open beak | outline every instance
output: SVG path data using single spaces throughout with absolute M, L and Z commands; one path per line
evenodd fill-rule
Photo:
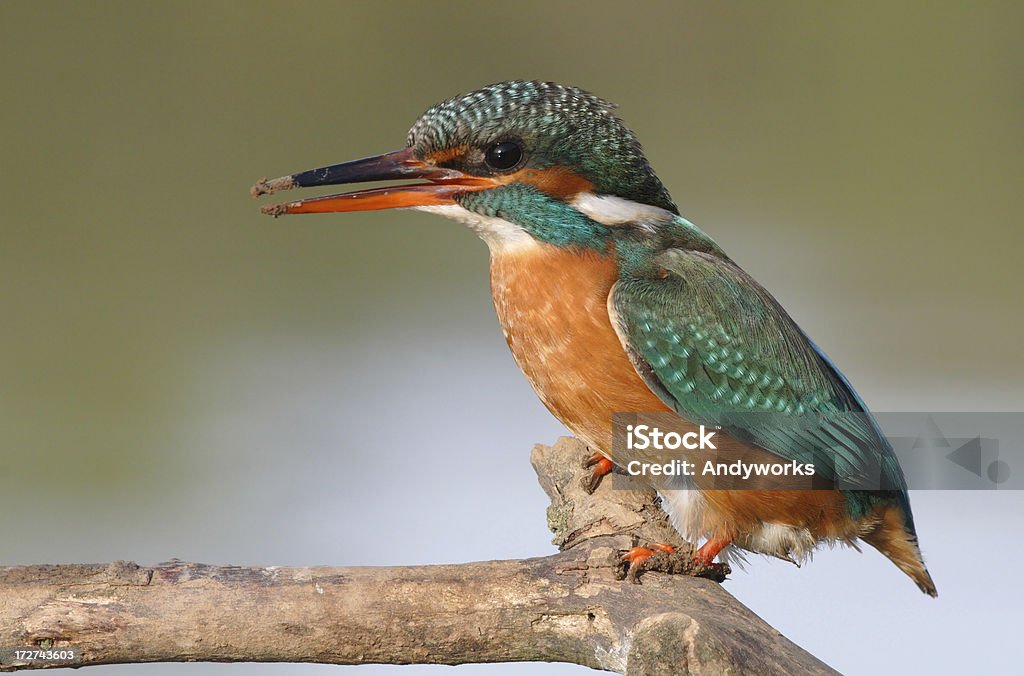
M 484 178 L 472 177 L 455 170 L 430 165 L 415 158 L 410 147 L 395 152 L 302 172 L 271 180 L 261 179 L 249 190 L 253 197 L 294 188 L 390 180 L 424 179 L 428 182 L 372 189 L 295 201 L 261 208 L 262 212 L 276 217 L 284 214 L 338 212 L 347 212 L 455 204 L 455 196 L 462 193 L 489 189 L 497 185 L 494 181 Z

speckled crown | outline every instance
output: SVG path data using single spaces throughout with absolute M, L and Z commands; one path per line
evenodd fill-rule
M 678 212 L 669 194 L 650 168 L 638 139 L 613 112 L 615 105 L 579 88 L 541 81 L 507 81 L 489 86 L 436 104 L 423 113 L 409 131 L 407 143 L 420 157 L 437 150 L 462 145 L 483 147 L 496 142 L 513 139 L 522 140 L 528 151 L 528 165 L 541 168 L 555 164 L 569 164 L 582 170 L 603 192 L 638 200 Z

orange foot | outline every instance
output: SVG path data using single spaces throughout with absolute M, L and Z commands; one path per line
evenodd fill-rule
M 724 581 L 731 570 L 727 564 L 713 562 L 714 557 L 731 541 L 727 539 L 713 538 L 691 556 L 688 552 L 676 552 L 675 548 L 662 544 L 655 544 L 648 547 L 634 546 L 621 557 L 626 570 L 620 572 L 621 577 L 635 583 L 639 583 L 639 575 L 646 570 L 703 577 L 720 582 Z M 652 559 L 655 555 L 660 553 L 667 555 Z
M 600 453 L 595 453 L 584 462 L 584 468 L 594 467 L 590 477 L 584 480 L 583 487 L 588 494 L 592 494 L 600 484 L 603 477 L 613 471 L 614 465 L 610 459 Z
M 694 563 L 700 568 L 694 574 L 721 582 L 731 573 L 731 568 L 725 563 L 715 563 L 714 559 L 723 549 L 731 543 L 731 538 L 717 537 L 712 537 L 701 546 L 693 556 Z
M 638 546 L 633 547 L 622 556 L 622 560 L 631 564 L 641 564 L 657 552 L 663 552 L 667 554 L 671 554 L 675 552 L 675 548 L 666 544 L 652 544 L 650 548 L 646 547 Z
M 635 546 L 623 554 L 621 560 L 625 567 L 619 569 L 618 579 L 627 579 L 631 583 L 639 584 L 639 576 L 643 571 L 654 568 L 648 565 L 648 560 L 660 553 L 671 555 L 675 553 L 675 548 L 666 544 L 653 544 L 649 547 Z M 666 557 L 659 557 L 663 563 Z

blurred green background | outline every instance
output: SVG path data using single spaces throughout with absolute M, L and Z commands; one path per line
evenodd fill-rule
M 1021 293 L 1024 10 L 1020 3 L 553 3 L 11 2 L 1 3 L 0 216 L 0 563 L 186 558 L 237 563 L 408 563 L 546 554 L 542 499 L 526 460 L 530 444 L 562 433 L 514 369 L 489 306 L 486 248 L 457 224 L 410 212 L 267 219 L 246 192 L 254 180 L 395 149 L 418 114 L 435 101 L 505 78 L 549 79 L 574 84 L 616 102 L 685 215 L 705 229 L 779 298 L 877 410 L 1023 410 Z M 878 668 L 914 659 L 915 648 L 893 645 L 883 659 L 814 633 L 818 620 L 787 625 L 788 611 L 751 591 L 750 604 L 837 668 Z M 930 497 L 918 513 L 924 548 L 963 536 L 974 505 L 924 516 Z M 876 562 L 914 612 L 928 613 L 909 583 Z M 759 562 L 748 578 L 778 574 L 815 602 L 802 577 Z M 852 571 L 868 570 L 854 553 L 843 554 Z M 936 574 L 942 594 L 956 582 Z

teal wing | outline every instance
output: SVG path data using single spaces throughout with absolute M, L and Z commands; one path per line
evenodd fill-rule
M 721 426 L 727 433 L 787 460 L 814 464 L 817 475 L 851 488 L 866 487 L 897 491 L 904 500 L 905 482 L 895 455 L 874 421 L 847 381 L 793 321 L 769 293 L 730 260 L 708 253 L 675 249 L 661 253 L 656 262 L 669 274 L 654 278 L 620 279 L 613 288 L 610 300 L 618 332 L 638 372 L 662 401 L 693 423 Z

